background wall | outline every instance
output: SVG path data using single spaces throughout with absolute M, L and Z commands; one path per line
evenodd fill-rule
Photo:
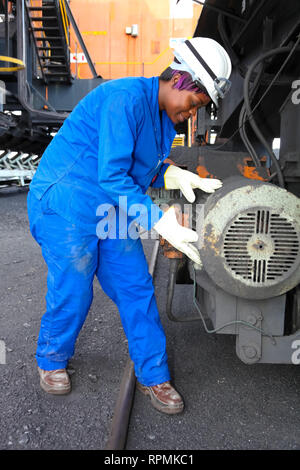
M 143 76 L 148 77 L 160 74 L 173 60 L 173 55 L 169 45 L 177 38 L 187 38 L 193 35 L 202 7 L 191 0 L 182 0 L 176 5 L 177 0 L 70 0 L 69 4 L 97 71 L 104 78 L 111 79 L 126 76 Z M 84 61 L 80 47 L 71 28 L 70 41 L 72 57 L 72 72 L 80 78 L 89 78 L 91 74 L 88 66 Z M 131 27 L 137 24 L 138 34 L 135 38 L 125 32 L 126 27 Z

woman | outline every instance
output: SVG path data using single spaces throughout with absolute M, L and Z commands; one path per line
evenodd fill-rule
M 105 82 L 91 92 L 76 106 L 46 150 L 30 186 L 28 209 L 31 233 L 41 247 L 48 270 L 46 303 L 48 308 L 42 318 L 36 356 L 41 386 L 47 393 L 62 394 L 70 392 L 71 384 L 66 369 L 68 361 L 73 354 L 76 340 L 90 307 L 93 296 L 92 286 L 95 274 L 104 291 L 116 304 L 119 310 L 140 390 L 150 396 L 153 406 L 163 412 L 173 414 L 183 411 L 183 400 L 171 384 L 167 362 L 165 334 L 161 325 L 154 294 L 154 290 L 141 242 L 137 235 L 136 224 L 147 230 L 152 228 L 197 263 L 199 259 L 198 250 L 190 243 L 197 240 L 197 233 L 178 225 L 173 207 L 165 213 L 145 194 L 149 185 L 171 189 L 180 188 L 189 201 L 194 201 L 193 187 L 212 192 L 221 186 L 220 180 L 203 179 L 194 174 L 165 163 L 175 135 L 174 125 L 187 119 L 212 100 L 216 103 L 225 90 L 231 69 L 230 62 L 225 50 L 212 39 L 195 38 L 179 45 L 175 51 L 176 61 L 161 77 L 145 78 L 126 78 Z M 106 220 L 114 222 L 104 229 Z

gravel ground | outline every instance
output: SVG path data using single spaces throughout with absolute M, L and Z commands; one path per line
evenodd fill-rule
M 0 338 L 6 344 L 6 365 L 0 365 L 1 377 L 0 411 L 1 415 L 0 449 L 100 449 L 104 447 L 108 434 L 114 406 L 118 393 L 120 380 L 127 358 L 127 345 L 117 310 L 113 303 L 100 289 L 98 282 L 94 282 L 94 301 L 86 322 L 79 336 L 75 355 L 69 364 L 73 390 L 69 396 L 52 396 L 45 393 L 40 389 L 35 359 L 35 352 L 41 316 L 45 309 L 46 281 L 47 270 L 39 248 L 29 232 L 26 209 L 27 190 L 2 190 L 0 196 L 1 271 L 1 323 Z
M 1 264 L 0 270 L 1 320 L 0 339 L 6 346 L 6 364 L 0 364 L 1 379 L 0 408 L 1 420 L 0 449 L 87 449 L 103 449 L 109 434 L 110 425 L 122 375 L 127 359 L 127 345 L 116 307 L 102 291 L 96 280 L 94 286 L 94 300 L 88 317 L 78 339 L 75 355 L 69 365 L 73 388 L 71 395 L 58 397 L 45 394 L 40 388 L 34 355 L 41 316 L 45 308 L 46 280 L 46 268 L 38 246 L 29 233 L 26 209 L 27 190 L 15 189 L 0 189 L 0 242 Z M 184 397 L 186 405 L 184 413 L 178 416 L 165 416 L 152 408 L 148 399 L 136 391 L 127 444 L 128 451 L 136 449 L 151 450 L 244 449 L 300 449 L 299 367 L 288 365 L 245 365 L 235 356 L 235 337 L 226 335 L 208 335 L 200 322 L 176 324 L 169 321 L 165 314 L 168 260 L 159 255 L 155 277 L 156 295 L 167 337 L 170 370 L 175 384 Z M 176 286 L 174 309 L 182 315 L 194 314 L 191 286 Z M 146 256 L 150 259 L 153 241 L 144 241 Z

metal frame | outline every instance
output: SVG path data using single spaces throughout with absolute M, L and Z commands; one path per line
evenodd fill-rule
M 208 0 L 205 4 L 194 35 L 208 37 L 222 43 L 232 59 L 233 67 L 232 79 L 233 83 L 230 93 L 220 104 L 212 117 L 211 109 L 198 111 L 201 123 L 198 127 L 198 133 L 201 140 L 201 146 L 171 152 L 170 158 L 177 164 L 186 166 L 188 170 L 196 172 L 203 177 L 219 178 L 224 181 L 223 190 L 230 188 L 230 182 L 225 187 L 226 177 L 235 175 L 234 165 L 240 168 L 245 154 L 251 159 L 251 146 L 256 150 L 259 162 L 254 162 L 252 176 L 244 175 L 282 186 L 291 194 L 300 197 L 300 142 L 297 131 L 300 121 L 300 106 L 292 103 L 292 81 L 298 79 L 300 71 L 299 63 L 300 19 L 294 2 L 286 0 L 284 22 L 280 2 L 265 0 L 253 2 L 243 26 L 218 9 L 241 4 L 238 0 Z M 230 287 L 216 282 L 221 271 L 212 267 L 218 258 L 222 263 L 222 256 L 216 250 L 208 255 L 205 262 L 212 265 L 210 276 L 201 265 L 195 271 L 190 260 L 187 268 L 191 281 L 194 274 L 194 305 L 207 333 L 236 334 L 236 353 L 245 364 L 262 363 L 276 363 L 295 364 L 293 357 L 293 345 L 300 342 L 300 285 L 296 285 L 300 267 L 296 265 L 297 274 L 289 285 L 290 277 L 285 288 L 281 293 L 270 292 L 271 297 L 258 299 L 255 295 L 248 297 L 240 290 L 233 292 L 229 288 L 238 284 L 233 279 Z M 197 321 L 197 317 L 184 318 L 175 316 L 172 310 L 172 302 L 176 280 L 177 259 L 171 259 L 167 299 L 167 317 L 173 321 Z M 277 166 L 269 156 L 271 141 L 276 137 L 280 137 L 282 141 Z M 206 204 L 205 211 L 213 217 L 212 206 L 213 194 L 207 201 L 207 195 L 198 195 L 195 203 Z M 209 145 L 204 138 L 213 129 L 219 134 L 215 145 Z M 254 114 L 260 133 L 249 127 L 249 118 Z M 241 124 L 247 136 L 248 149 L 239 134 Z M 239 121 L 244 101 L 248 119 Z M 282 70 L 286 77 L 277 79 Z M 276 201 L 267 204 L 275 207 Z M 299 221 L 295 214 L 292 220 Z M 215 233 L 212 228 L 212 240 Z M 261 70 L 255 71 L 261 65 Z
M 233 13 L 226 9 L 218 7 L 207 2 L 204 3 L 198 0 L 193 0 L 194 2 L 203 6 L 203 7 L 222 14 L 223 15 L 233 19 L 239 22 L 246 23 L 247 21 L 246 19 L 239 16 Z M 177 4 L 180 1 L 178 0 Z

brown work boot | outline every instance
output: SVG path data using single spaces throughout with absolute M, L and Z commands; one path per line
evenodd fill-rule
M 175 414 L 179 413 L 183 411 L 184 405 L 182 398 L 179 394 L 170 383 L 169 381 L 153 386 L 146 386 L 141 384 L 137 381 L 137 388 L 143 393 L 150 396 L 151 402 L 154 408 L 164 413 L 169 414 Z
M 38 367 L 38 371 L 40 376 L 40 385 L 43 390 L 48 393 L 53 394 L 60 395 L 69 393 L 71 390 L 71 382 L 68 374 L 66 369 L 61 369 L 53 370 L 49 371 L 43 370 Z

